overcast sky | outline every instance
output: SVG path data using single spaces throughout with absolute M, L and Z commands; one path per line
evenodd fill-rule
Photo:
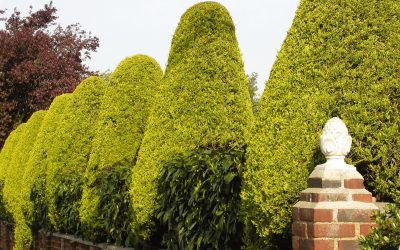
M 165 69 L 172 37 L 181 16 L 191 5 L 202 1 L 190 0 L 85 0 L 53 0 L 53 5 L 58 9 L 59 23 L 63 26 L 74 23 L 80 23 L 83 29 L 98 37 L 100 41 L 98 52 L 94 53 L 91 60 L 85 63 L 93 70 L 104 71 L 108 69 L 113 70 L 125 57 L 140 53 L 149 55 L 156 59 L 164 70 Z M 257 72 L 259 76 L 258 81 L 260 93 L 268 77 L 273 63 L 294 17 L 295 12 L 300 0 L 222 0 L 218 2 L 224 5 L 229 11 L 235 23 L 238 41 L 244 60 L 246 73 Z M 0 0 L 0 9 L 8 9 L 7 14 L 11 13 L 16 6 L 22 13 L 27 13 L 31 4 L 36 11 L 50 0 Z

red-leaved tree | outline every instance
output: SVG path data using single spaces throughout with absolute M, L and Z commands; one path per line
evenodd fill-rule
M 95 52 L 99 44 L 98 38 L 88 34 L 80 28 L 79 24 L 73 24 L 64 28 L 55 23 L 57 10 L 51 2 L 42 9 L 35 12 L 30 11 L 29 15 L 24 17 L 16 10 L 8 17 L 4 17 L 5 10 L 0 10 L 1 17 L 0 22 L 4 28 L 0 30 L 0 149 L 3 145 L 4 141 L 10 132 L 19 124 L 26 121 L 34 111 L 48 108 L 54 98 L 61 93 L 72 92 L 80 81 L 91 73 L 83 63 L 86 59 L 90 59 L 90 53 Z

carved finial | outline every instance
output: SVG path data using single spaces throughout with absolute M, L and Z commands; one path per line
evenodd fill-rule
M 327 160 L 326 164 L 331 165 L 331 163 L 337 165 L 347 165 L 344 161 L 345 156 L 350 152 L 351 145 L 352 141 L 351 137 L 348 133 L 348 129 L 341 119 L 337 117 L 335 117 L 328 120 L 323 129 L 322 135 L 320 137 L 320 147 L 322 152 L 325 156 Z

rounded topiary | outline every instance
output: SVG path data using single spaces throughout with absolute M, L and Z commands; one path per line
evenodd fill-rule
M 356 166 L 366 179 L 369 188 L 379 195 L 394 200 L 399 199 L 400 181 L 398 170 L 400 159 L 399 151 L 400 141 L 399 119 L 400 89 L 399 78 L 400 47 L 397 45 L 400 40 L 400 20 L 397 16 L 400 12 L 400 2 L 389 0 L 312 1 L 304 0 L 300 4 L 294 20 L 273 67 L 261 100 L 254 135 L 248 146 L 247 163 L 242 194 L 243 210 L 247 215 L 246 221 L 249 245 L 270 243 L 274 235 L 288 233 L 291 220 L 291 206 L 297 201 L 300 191 L 306 188 L 306 181 L 310 171 L 318 164 L 323 162 L 318 145 L 318 140 L 324 123 L 333 116 L 339 116 L 346 124 L 353 139 L 353 144 L 348 161 Z
M 46 190 L 45 195 L 49 218 L 56 231 L 65 233 L 80 234 L 81 230 L 79 218 L 79 209 L 84 179 L 83 176 L 85 172 L 91 149 L 92 140 L 95 134 L 95 126 L 100 108 L 101 99 L 103 95 L 103 91 L 106 83 L 99 77 L 90 77 L 80 83 L 73 93 L 71 99 L 67 104 L 64 110 L 64 114 L 62 120 L 58 123 L 56 133 L 53 140 L 53 144 L 48 154 L 48 163 L 46 181 Z
M 21 197 L 18 204 L 19 209 L 23 212 L 24 216 L 20 218 L 19 223 L 22 230 L 25 230 L 24 235 L 30 235 L 32 226 L 36 229 L 42 229 L 44 228 L 48 230 L 47 211 L 44 204 L 45 184 L 46 172 L 48 163 L 48 153 L 52 146 L 53 139 L 55 136 L 58 125 L 63 117 L 64 109 L 72 94 L 64 94 L 55 98 L 43 119 L 42 124 L 36 138 L 36 140 L 30 152 L 29 158 L 26 163 L 21 186 L 19 190 Z
M 91 240 L 113 242 L 120 244 L 124 243 L 130 232 L 129 223 L 130 218 L 129 185 L 131 178 L 131 168 L 135 164 L 136 158 L 146 125 L 148 116 L 154 100 L 163 73 L 159 65 L 153 58 L 143 55 L 137 55 L 124 59 L 111 75 L 109 86 L 106 87 L 104 96 L 101 104 L 100 111 L 88 166 L 86 170 L 86 177 L 80 214 L 85 236 Z
M 29 227 L 25 222 L 25 217 L 20 205 L 22 202 L 21 187 L 23 184 L 21 176 L 23 176 L 26 166 L 26 164 L 29 158 L 31 150 L 36 140 L 37 135 L 43 120 L 47 111 L 38 111 L 32 114 L 32 115 L 25 125 L 23 131 L 20 135 L 20 139 L 17 144 L 14 145 L 15 149 L 5 175 L 4 190 L 3 188 L 4 194 L 3 198 L 7 211 L 9 211 L 15 224 L 14 231 L 14 236 L 15 242 L 14 249 L 28 249 L 32 240 L 32 236 L 30 232 Z
M 253 120 L 247 82 L 232 20 L 226 8 L 216 2 L 204 2 L 193 6 L 186 11 L 182 17 L 174 35 L 165 75 L 161 85 L 161 90 L 152 113 L 149 118 L 149 123 L 144 135 L 143 142 L 139 152 L 137 165 L 133 168 L 131 193 L 134 216 L 132 226 L 139 237 L 147 239 L 154 224 L 157 190 L 157 179 L 164 163 L 177 153 L 188 154 L 200 146 L 233 148 L 244 143 Z
M 13 158 L 13 154 L 19 141 L 22 137 L 20 136 L 23 132 L 26 125 L 25 123 L 21 123 L 15 130 L 13 130 L 7 138 L 3 147 L 0 154 L 0 220 L 7 222 L 12 222 L 12 218 L 10 214 L 6 209 L 4 205 L 3 193 L 5 177 L 8 171 L 9 165 Z

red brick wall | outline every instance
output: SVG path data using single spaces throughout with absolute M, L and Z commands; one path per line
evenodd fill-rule
M 95 245 L 90 242 L 85 241 L 70 236 L 58 234 L 49 234 L 43 231 L 39 231 L 34 235 L 34 239 L 33 250 L 99 250 L 103 248 Z M 13 230 L 11 225 L 8 225 L 0 221 L 0 250 L 12 250 L 12 246 L 14 245 L 12 232 Z

